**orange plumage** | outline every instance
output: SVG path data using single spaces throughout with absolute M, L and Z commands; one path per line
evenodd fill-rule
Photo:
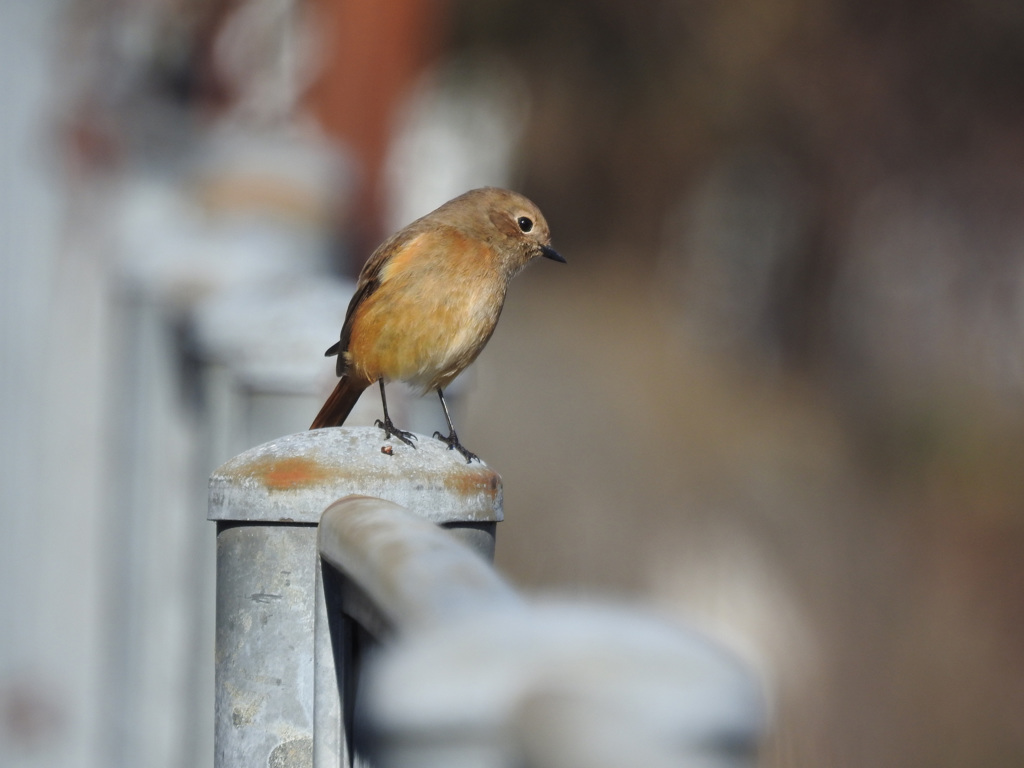
M 460 445 L 443 398 L 443 389 L 476 358 L 492 334 L 500 314 L 510 279 L 538 255 L 562 262 L 566 261 L 550 247 L 550 233 L 543 215 L 533 203 L 517 193 L 490 187 L 467 192 L 402 229 L 382 244 L 364 265 L 342 329 L 340 341 L 326 352 L 339 355 L 337 371 L 341 379 L 310 428 L 342 425 L 363 390 L 375 381 L 380 382 L 385 419 L 376 424 L 411 446 L 411 434 L 395 428 L 388 417 L 383 382 L 399 380 L 439 393 L 451 433 L 447 437 L 434 435 L 471 460 L 476 457 Z

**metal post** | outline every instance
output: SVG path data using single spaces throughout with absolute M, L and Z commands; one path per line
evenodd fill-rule
M 210 480 L 210 519 L 218 522 L 218 561 L 215 731 L 217 768 L 350 765 L 339 692 L 351 687 L 354 681 L 341 679 L 334 665 L 335 649 L 357 653 L 356 630 L 325 604 L 340 593 L 333 585 L 324 590 L 323 583 L 338 578 L 332 569 L 320 571 L 316 539 L 321 514 L 335 500 L 355 493 L 394 501 L 434 523 L 443 524 L 487 557 L 493 556 L 495 526 L 503 518 L 500 475 L 481 463 L 469 464 L 438 441 L 421 435 L 415 449 L 384 439 L 377 428 L 336 428 L 300 433 L 267 443 L 244 453 L 220 467 Z
M 699 632 L 667 623 L 628 607 L 553 600 L 540 603 L 502 604 L 400 634 L 361 672 L 359 735 L 378 768 L 561 768 L 607 768 L 636 765 L 657 768 L 753 768 L 765 722 L 763 693 L 747 667 Z
M 368 754 L 378 768 L 587 767 L 642 765 L 654 768 L 752 768 L 764 719 L 760 688 L 744 665 L 702 634 L 623 606 L 561 601 L 530 602 L 517 594 L 484 559 L 436 526 L 391 501 L 350 495 L 326 508 L 317 533 L 327 599 L 336 601 L 329 618 L 342 624 L 334 649 L 347 655 L 356 624 L 374 634 L 394 634 L 365 664 L 347 664 L 340 705 L 325 724 L 354 723 L 345 729 L 357 755 Z M 354 696 L 349 671 L 353 669 L 360 683 Z
M 522 599 L 496 572 L 489 561 L 479 557 L 439 527 L 393 502 L 364 496 L 350 496 L 333 503 L 323 514 L 318 534 L 318 547 L 323 561 L 344 575 L 342 598 L 344 612 L 358 619 L 361 625 L 378 636 L 394 630 L 405 632 L 459 619 L 463 616 L 502 608 L 511 609 L 523 605 Z M 461 533 L 470 533 L 480 529 L 470 528 Z

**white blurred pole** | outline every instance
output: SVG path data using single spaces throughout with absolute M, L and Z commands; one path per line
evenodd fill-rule
M 101 558 L 96 555 L 102 537 L 101 460 L 96 448 L 102 433 L 100 340 L 102 333 L 104 284 L 87 246 L 61 242 L 65 215 L 53 118 L 60 72 L 55 72 L 60 16 L 66 4 L 58 0 L 4 3 L 0 32 L 0 70 L 5 73 L 0 90 L 0 388 L 0 585 L 0 765 L 10 768 L 97 767 L 99 682 Z

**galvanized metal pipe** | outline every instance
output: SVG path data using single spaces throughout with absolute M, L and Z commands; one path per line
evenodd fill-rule
M 350 496 L 333 503 L 322 516 L 317 541 L 322 560 L 345 575 L 344 612 L 373 630 L 395 629 L 398 635 L 359 674 L 363 677 L 358 705 L 350 698 L 347 706 L 359 709 L 357 737 L 380 768 L 563 768 L 601 768 L 625 765 L 701 768 L 751 768 L 756 760 L 756 749 L 764 718 L 760 690 L 744 666 L 710 640 L 693 631 L 623 607 L 573 602 L 529 602 L 520 597 L 485 561 L 441 529 L 394 503 L 363 496 Z
M 493 526 L 501 512 L 500 479 L 483 465 L 467 465 L 436 442 L 424 439 L 416 450 L 402 446 L 378 455 L 379 430 L 317 430 L 264 445 L 223 466 L 211 483 L 211 516 L 222 521 L 219 530 L 217 768 L 258 765 L 346 768 L 371 761 L 380 768 L 599 768 L 622 765 L 752 768 L 764 718 L 760 689 L 745 667 L 704 636 L 622 607 L 561 602 L 536 603 L 522 599 L 487 563 L 493 551 Z M 366 655 L 366 633 L 390 639 L 375 654 Z
M 364 735 L 377 768 L 599 768 L 638 765 L 660 768 L 753 768 L 765 718 L 762 694 L 753 676 L 738 660 L 702 634 L 626 607 L 563 601 L 550 601 L 487 611 L 397 637 L 365 670 L 361 704 Z
M 325 508 L 341 497 L 357 494 L 385 497 L 432 522 L 416 521 L 442 537 L 460 536 L 479 550 L 471 555 L 481 563 L 493 553 L 495 523 L 502 518 L 500 477 L 484 464 L 466 462 L 440 442 L 423 436 L 415 449 L 386 441 L 377 428 L 332 428 L 299 433 L 253 448 L 221 466 L 210 479 L 210 519 L 218 521 L 216 692 L 216 768 L 248 768 L 255 765 L 336 767 L 351 765 L 350 725 L 355 673 L 345 666 L 356 652 L 357 629 L 344 613 L 367 605 L 344 595 L 350 580 L 340 578 L 333 568 L 322 568 L 317 552 L 317 525 Z
M 318 545 L 321 557 L 351 581 L 388 624 L 400 630 L 412 630 L 492 609 L 522 605 L 521 599 L 484 558 L 455 539 L 451 533 L 395 504 L 381 499 L 354 495 L 335 502 L 324 512 L 319 526 Z

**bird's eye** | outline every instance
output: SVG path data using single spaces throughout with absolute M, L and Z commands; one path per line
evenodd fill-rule
M 529 218 L 524 216 L 517 219 L 517 223 L 519 227 L 522 232 L 527 233 L 531 231 L 535 223 Z

